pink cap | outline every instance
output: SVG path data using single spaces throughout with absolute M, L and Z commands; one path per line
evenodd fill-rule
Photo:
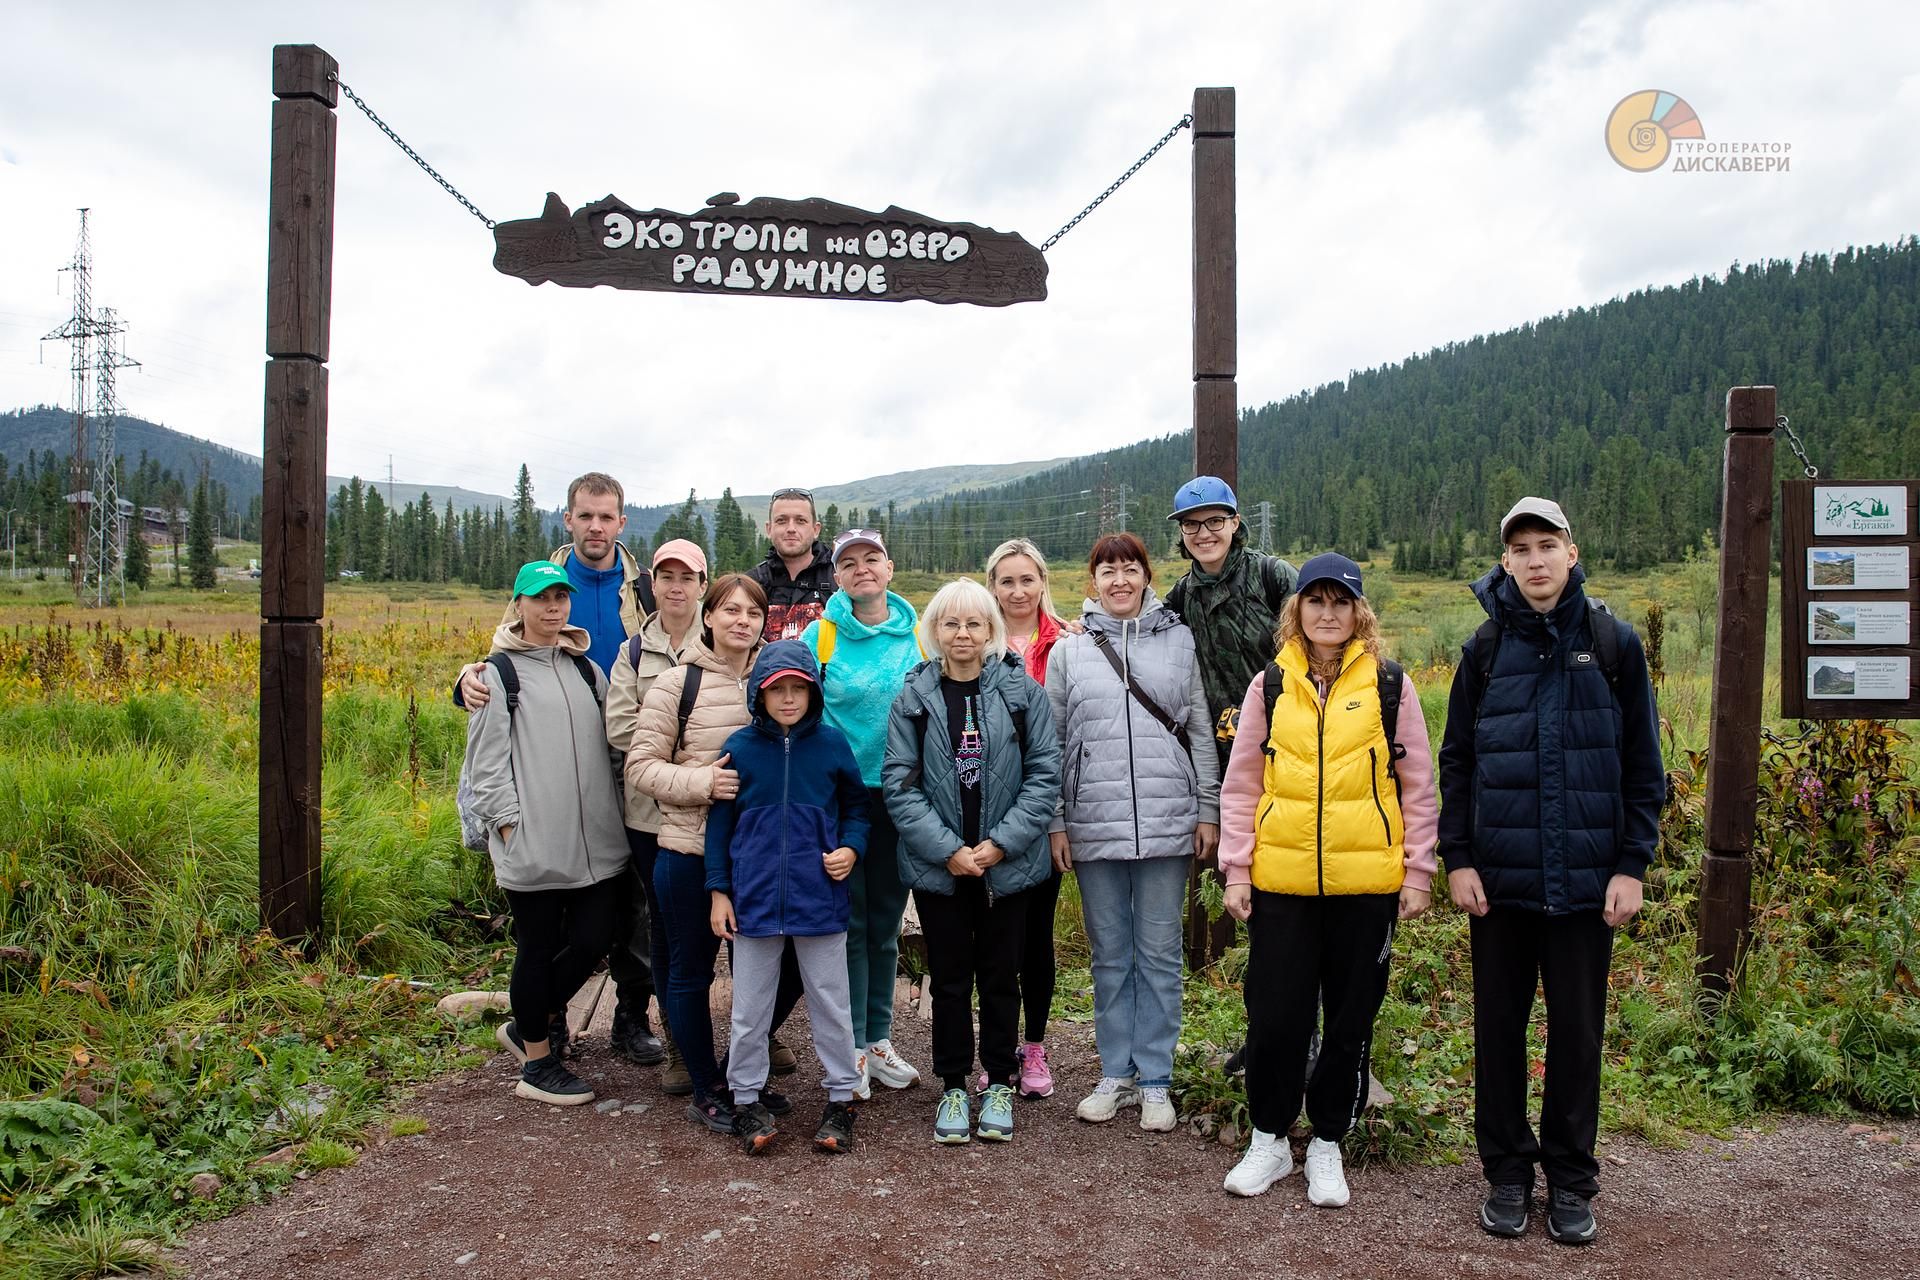
M 796 668 L 782 668 L 771 673 L 759 682 L 758 688 L 763 690 L 784 677 L 798 677 L 810 683 L 814 683 L 814 675 L 804 670 Z
M 694 572 L 703 576 L 707 573 L 707 561 L 703 550 L 691 540 L 675 538 L 664 543 L 653 554 L 652 567 L 657 570 L 662 563 L 670 560 L 679 562 Z

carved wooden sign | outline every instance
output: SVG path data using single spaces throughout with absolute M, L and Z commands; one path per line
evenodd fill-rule
M 697 214 L 635 209 L 611 195 L 571 213 L 558 195 L 550 193 L 540 218 L 502 222 L 495 227 L 495 269 L 535 284 L 738 295 L 1007 305 L 1046 298 L 1046 263 L 1042 254 L 1021 236 L 964 223 L 943 223 L 895 206 L 876 214 L 820 199 L 788 200 L 761 196 L 743 204 L 731 193 L 718 194 Z

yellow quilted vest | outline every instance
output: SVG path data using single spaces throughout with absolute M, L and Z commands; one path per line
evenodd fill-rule
M 1276 659 L 1284 678 L 1270 719 L 1251 873 L 1255 888 L 1300 896 L 1398 893 L 1404 877 L 1404 825 L 1393 775 L 1378 693 L 1378 665 L 1357 641 L 1348 644 L 1340 674 L 1322 703 L 1299 640 L 1291 640 Z

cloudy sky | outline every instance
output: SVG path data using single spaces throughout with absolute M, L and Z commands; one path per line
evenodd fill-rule
M 345 80 L 493 219 L 534 217 L 551 189 L 575 207 L 611 193 L 637 207 L 698 208 L 711 193 L 827 198 L 875 210 L 893 205 L 1045 239 L 1186 111 L 1196 84 L 1238 88 L 1241 404 L 1260 404 L 1437 345 L 1745 261 L 1893 239 L 1920 230 L 1920 180 L 1911 129 L 1920 115 L 1920 11 L 1908 3 L 1304 4 L 761 4 L 174 4 L 14 2 L 0 59 L 0 408 L 68 400 L 65 348 L 35 342 L 69 312 L 58 269 L 72 254 L 78 205 L 92 206 L 96 303 L 119 308 L 139 370 L 122 376 L 126 410 L 250 452 L 260 452 L 270 49 L 277 42 L 318 42 L 339 60 Z M 329 470 L 469 486 L 500 493 L 525 459 L 547 504 L 580 469 L 613 469 L 637 501 L 845 480 L 911 467 L 1072 455 L 1184 429 L 1190 415 L 1190 134 L 1183 135 L 1050 253 L 1050 300 L 1008 308 L 748 299 L 529 286 L 491 269 L 492 237 L 343 100 L 340 111 Z M 1678 93 L 1698 111 L 1710 140 L 1791 142 L 1791 171 L 1781 175 L 1630 174 L 1604 152 L 1602 125 L 1617 100 L 1648 87 Z

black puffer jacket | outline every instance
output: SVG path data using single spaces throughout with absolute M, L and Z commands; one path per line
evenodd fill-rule
M 1478 868 L 1489 903 L 1561 914 L 1602 908 L 1612 875 L 1643 876 L 1656 851 L 1659 812 L 1665 788 L 1653 696 L 1640 639 L 1628 624 L 1592 610 L 1582 587 L 1584 572 L 1576 565 L 1567 588 L 1553 610 L 1542 614 L 1528 605 L 1505 570 L 1497 567 L 1472 587 L 1500 631 L 1486 684 L 1481 688 L 1478 639 L 1469 639 L 1455 673 L 1440 760 L 1442 798 L 1439 852 L 1449 870 Z M 1593 626 L 1618 627 L 1619 671 L 1611 684 L 1594 649 Z

